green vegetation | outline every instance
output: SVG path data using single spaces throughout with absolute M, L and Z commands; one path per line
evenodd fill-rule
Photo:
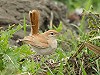
M 86 6 L 90 6 L 94 8 L 92 10 L 97 12 L 100 13 L 100 0 L 55 0 L 61 2 L 62 2 L 67 5 L 68 9 L 68 10 L 72 11 L 77 8 L 86 8 Z
M 25 33 L 26 33 L 26 29 L 25 18 L 24 19 L 24 24 L 23 26 L 19 24 L 16 28 L 15 25 L 9 26 L 7 30 L 2 30 L 1 28 L 0 35 L 0 75 L 66 75 L 66 74 L 70 75 L 74 75 L 78 74 L 83 75 L 92 75 L 92 74 L 96 75 L 100 75 L 100 58 L 99 60 L 100 55 L 98 55 L 99 53 L 95 50 L 100 50 L 100 15 L 93 12 L 92 12 L 90 8 L 91 6 L 91 2 L 87 1 L 89 2 L 84 2 L 84 4 L 86 3 L 88 4 L 86 8 L 83 9 L 85 9 L 84 13 L 88 11 L 89 11 L 88 16 L 87 14 L 88 19 L 87 23 L 89 31 L 87 33 L 85 28 L 84 30 L 84 24 L 86 24 L 86 21 L 85 16 L 86 18 L 85 14 L 82 19 L 81 24 L 78 28 L 78 26 L 75 26 L 77 29 L 79 33 L 78 35 L 70 29 L 67 30 L 67 32 L 63 32 L 65 33 L 59 35 L 58 40 L 58 47 L 55 53 L 49 56 L 40 56 L 39 59 L 33 59 L 32 54 L 34 55 L 35 53 L 31 51 L 31 49 L 27 44 L 23 44 L 23 45 L 19 47 L 17 46 L 11 46 L 9 43 L 9 41 L 13 36 L 16 32 L 23 28 Z M 62 28 L 62 22 L 57 29 L 54 27 L 56 30 L 60 32 Z M 79 3 L 77 4 L 81 4 L 83 2 L 77 0 L 75 1 Z M 98 0 L 96 0 L 92 2 L 96 2 L 99 4 Z M 87 43 L 89 44 L 85 45 L 83 45 Z M 69 0 L 67 1 L 71 1 L 73 0 Z M 72 3 L 73 5 L 75 4 L 73 3 Z M 99 15 L 99 17 L 97 16 Z

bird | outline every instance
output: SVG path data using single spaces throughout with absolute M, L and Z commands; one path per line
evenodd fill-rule
M 57 42 L 56 37 L 58 34 L 58 32 L 54 30 L 49 30 L 43 33 L 30 36 L 28 36 L 24 37 L 23 41 L 26 43 L 31 45 L 34 51 L 36 51 L 38 54 L 43 55 L 48 55 L 53 53 L 57 47 Z
M 55 30 L 51 30 L 53 29 L 43 32 L 45 33 L 39 33 L 39 11 L 37 10 L 33 10 L 29 12 L 29 14 L 31 22 L 31 32 L 29 36 L 26 36 L 22 39 L 20 40 L 26 43 L 27 44 L 28 44 L 32 46 L 32 50 L 34 50 L 37 54 L 44 55 L 48 55 L 53 53 L 53 51 L 54 53 L 57 47 L 57 39 L 56 39 L 58 35 L 58 32 Z

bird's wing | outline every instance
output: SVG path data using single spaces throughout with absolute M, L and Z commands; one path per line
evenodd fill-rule
M 23 41 L 26 43 L 38 48 L 48 48 L 49 46 L 48 41 L 46 40 L 44 40 L 46 39 L 40 36 L 39 37 L 35 36 L 27 36 L 25 37 L 24 37 Z

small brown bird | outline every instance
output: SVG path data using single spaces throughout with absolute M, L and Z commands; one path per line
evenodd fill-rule
M 34 50 L 38 53 L 43 55 L 47 55 L 53 53 L 57 47 L 57 43 L 56 36 L 58 33 L 57 31 L 53 30 L 49 30 L 41 34 L 38 34 L 30 36 L 27 36 L 22 40 L 28 44 L 29 44 L 33 47 L 33 51 Z
M 38 25 L 39 15 L 39 11 L 35 10 L 31 11 L 29 13 L 32 26 L 31 27 L 31 35 L 24 37 L 25 38 L 21 40 L 28 44 L 29 44 L 34 48 L 32 49 L 38 53 L 38 54 L 43 55 L 48 55 L 54 52 L 57 47 L 57 42 L 56 37 L 58 34 L 59 33 L 55 30 L 49 30 L 45 32 L 40 34 L 38 31 Z

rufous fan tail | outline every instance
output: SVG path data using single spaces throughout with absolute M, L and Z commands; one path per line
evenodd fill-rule
M 37 10 L 33 10 L 29 12 L 30 19 L 31 23 L 31 35 L 38 34 L 39 30 L 39 11 Z

